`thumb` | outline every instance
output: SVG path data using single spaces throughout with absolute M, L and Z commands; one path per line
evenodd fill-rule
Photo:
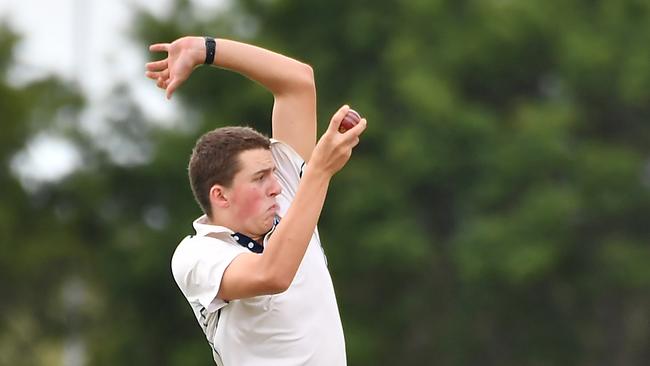
M 172 95 L 181 83 L 182 81 L 177 78 L 175 78 L 171 80 L 167 86 L 166 91 L 166 97 L 168 100 L 171 99 Z
M 328 131 L 337 132 L 339 128 L 342 121 L 346 115 L 350 108 L 348 105 L 344 105 L 338 109 L 331 118 L 330 123 L 328 127 Z

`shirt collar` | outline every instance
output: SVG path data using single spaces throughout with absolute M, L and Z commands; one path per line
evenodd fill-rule
M 204 236 L 210 233 L 223 233 L 234 234 L 234 232 L 226 227 L 222 226 L 214 225 L 210 223 L 206 215 L 203 215 L 194 221 L 193 224 L 197 236 Z
M 240 245 L 255 253 L 262 253 L 264 249 L 263 245 L 243 234 L 231 230 L 226 227 L 210 224 L 206 214 L 193 221 L 193 225 L 197 236 L 205 236 L 212 233 L 218 234 L 219 233 L 227 233 Z M 280 222 L 281 218 L 276 215 L 274 219 L 273 226 L 269 232 L 264 237 L 263 241 L 266 242 L 271 234 Z

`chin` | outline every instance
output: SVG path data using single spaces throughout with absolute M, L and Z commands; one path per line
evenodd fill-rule
M 270 231 L 273 227 L 273 219 L 271 219 L 269 220 L 264 222 L 263 227 L 262 225 L 262 230 L 264 234 L 265 234 Z

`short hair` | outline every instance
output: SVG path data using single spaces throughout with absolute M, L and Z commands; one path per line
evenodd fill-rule
M 218 184 L 228 188 L 232 185 L 234 177 L 241 169 L 240 154 L 245 151 L 257 149 L 270 149 L 270 142 L 269 138 L 249 127 L 223 127 L 207 132 L 198 139 L 192 153 L 188 166 L 190 184 L 195 198 L 200 207 L 208 217 L 212 217 L 212 210 L 209 195 L 211 187 Z

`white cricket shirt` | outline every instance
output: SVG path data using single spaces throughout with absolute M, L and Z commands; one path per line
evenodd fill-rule
M 212 348 L 215 361 L 218 365 L 231 366 L 333 366 L 346 365 L 345 345 L 341 321 L 331 279 L 317 229 L 313 234 L 302 262 L 288 290 L 283 293 L 236 300 L 226 303 L 216 297 L 224 271 L 236 256 L 249 250 L 235 240 L 233 231 L 227 228 L 208 224 L 207 218 L 203 216 L 194 221 L 196 235 L 185 237 L 178 246 L 172 258 L 171 267 L 176 282 L 194 311 L 195 316 Z M 290 146 L 272 139 L 271 152 L 277 169 L 275 174 L 283 190 L 277 198 L 280 217 L 284 216 L 295 195 L 305 162 Z M 268 233 L 263 242 L 268 242 Z M 209 233 L 217 238 L 207 237 Z

